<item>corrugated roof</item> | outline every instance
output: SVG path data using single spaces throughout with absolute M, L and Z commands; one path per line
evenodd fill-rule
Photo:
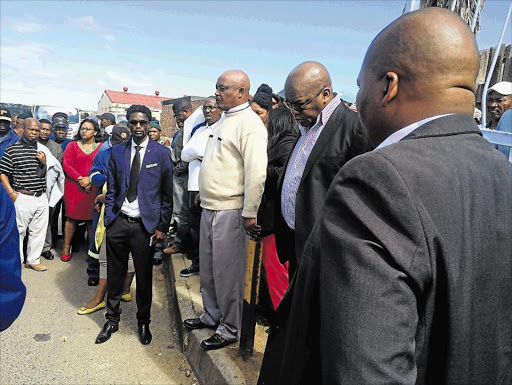
M 105 92 L 109 98 L 113 103 L 127 104 L 131 105 L 134 104 L 138 104 L 143 105 L 149 107 L 161 108 L 161 101 L 170 99 L 169 97 L 165 97 L 153 95 L 147 95 L 134 93 L 114 91 L 112 90 L 105 90 Z

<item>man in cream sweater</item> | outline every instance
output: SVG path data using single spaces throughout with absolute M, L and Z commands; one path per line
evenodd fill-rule
M 200 278 L 204 311 L 199 318 L 184 320 L 184 326 L 190 329 L 211 328 L 217 330 L 211 337 L 201 342 L 201 346 L 207 350 L 222 348 L 237 340 L 241 321 L 246 260 L 247 236 L 256 237 L 260 230 L 256 219 L 265 183 L 267 160 L 267 131 L 261 120 L 251 109 L 248 102 L 250 84 L 248 76 L 244 72 L 236 70 L 223 73 L 217 80 L 215 95 L 218 107 L 225 112 L 212 131 L 208 140 L 199 177 L 199 187 L 202 211 L 200 229 Z

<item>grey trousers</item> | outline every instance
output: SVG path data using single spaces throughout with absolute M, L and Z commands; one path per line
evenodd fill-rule
M 237 340 L 241 323 L 246 261 L 246 251 L 248 239 L 243 224 L 242 209 L 235 210 L 213 211 L 203 208 L 200 225 L 200 242 L 199 246 L 200 262 L 200 281 L 204 312 L 200 317 L 201 321 L 205 324 L 212 327 L 217 326 L 216 332 L 227 340 L 232 341 Z

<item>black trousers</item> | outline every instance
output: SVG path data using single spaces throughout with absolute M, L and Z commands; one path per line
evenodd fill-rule
M 152 280 L 154 247 L 149 246 L 150 235 L 145 229 L 142 222 L 133 223 L 122 217 L 118 216 L 115 220 L 106 230 L 107 262 L 107 310 L 106 317 L 109 323 L 114 324 L 119 323 L 121 311 L 120 306 L 120 300 L 122 293 L 123 283 L 127 273 L 128 257 L 131 251 L 136 274 L 136 289 L 137 317 L 139 324 L 149 324 L 152 299 Z

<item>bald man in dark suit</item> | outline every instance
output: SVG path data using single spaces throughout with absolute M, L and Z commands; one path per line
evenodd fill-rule
M 352 159 L 341 169 L 328 191 L 322 215 L 308 239 L 294 279 L 280 306 L 290 309 L 290 316 L 271 331 L 259 380 L 259 384 L 448 384 L 453 385 L 512 384 L 512 190 L 512 168 L 509 162 L 484 139 L 472 118 L 479 65 L 477 46 L 472 33 L 457 15 L 442 8 L 427 8 L 403 16 L 383 30 L 369 46 L 358 81 L 360 87 L 357 102 L 361 120 L 377 150 Z

